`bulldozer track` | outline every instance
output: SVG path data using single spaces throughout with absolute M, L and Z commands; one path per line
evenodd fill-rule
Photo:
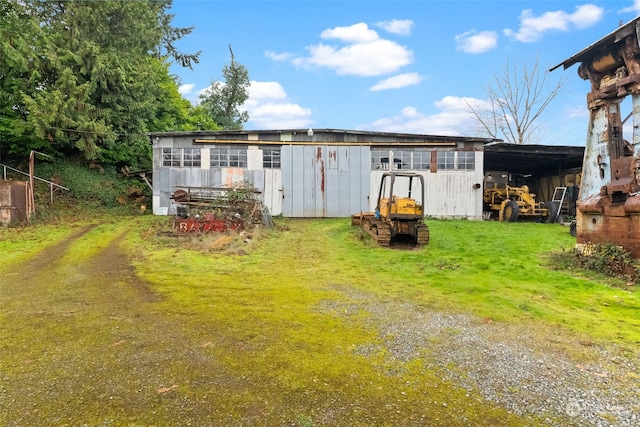
M 429 233 L 429 229 L 427 225 L 425 224 L 419 224 L 417 227 L 417 239 L 416 244 L 420 246 L 424 245 L 428 245 L 430 236 Z
M 367 218 L 364 229 L 373 237 L 380 246 L 389 246 L 391 241 L 391 231 L 390 226 L 383 221 L 379 219 L 375 218 Z

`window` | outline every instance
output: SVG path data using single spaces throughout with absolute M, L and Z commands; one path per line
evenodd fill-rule
M 199 148 L 184 148 L 183 151 L 183 166 L 188 167 L 201 167 L 201 153 Z
M 247 146 L 217 146 L 210 149 L 210 163 L 211 167 L 247 167 Z
M 199 148 L 186 148 L 182 149 L 178 148 L 163 148 L 163 166 L 182 167 L 180 166 L 191 167 L 201 167 L 201 156 Z
M 163 166 L 177 166 L 177 167 L 181 166 L 181 149 L 171 148 L 163 148 L 162 152 L 163 154 Z
M 437 153 L 437 170 L 455 170 L 455 152 L 442 151 Z
M 458 152 L 457 167 L 458 170 L 475 170 L 475 152 Z
M 261 147 L 263 154 L 263 168 L 278 169 L 281 167 L 281 147 Z
M 412 152 L 412 161 L 413 169 L 420 170 L 430 170 L 431 155 L 431 151 L 421 150 L 417 150 Z
M 372 170 L 389 170 L 389 150 L 372 149 L 372 147 L 371 152 Z
M 412 153 L 408 151 L 393 150 L 393 155 L 394 159 L 394 164 L 397 169 L 412 169 L 411 164 L 411 157 Z
M 375 149 L 371 149 L 372 166 L 372 170 L 430 170 L 430 152 L 422 148 L 405 148 L 401 150 Z M 394 165 L 390 169 L 390 164 Z
M 438 170 L 475 170 L 475 152 L 463 152 L 441 151 L 437 153 L 437 164 Z

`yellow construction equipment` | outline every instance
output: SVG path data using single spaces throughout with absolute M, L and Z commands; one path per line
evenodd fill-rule
M 484 194 L 484 199 L 485 209 L 498 214 L 499 221 L 514 222 L 521 218 L 525 219 L 542 220 L 546 222 L 556 222 L 558 215 L 559 204 L 553 201 L 545 203 L 536 202 L 534 193 L 530 193 L 528 186 L 515 187 L 493 183 L 493 187 L 485 187 Z
M 352 215 L 352 224 L 360 227 L 374 238 L 379 245 L 388 246 L 394 241 L 406 241 L 419 246 L 428 244 L 429 238 L 429 228 L 424 222 L 424 206 L 425 194 L 424 177 L 420 174 L 408 172 L 387 172 L 382 175 L 380 185 L 375 212 L 361 213 Z

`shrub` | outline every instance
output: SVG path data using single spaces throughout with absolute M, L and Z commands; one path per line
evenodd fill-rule
M 625 280 L 628 282 L 637 283 L 640 276 L 640 266 L 630 253 L 619 246 L 612 243 L 604 242 L 606 243 L 587 244 L 579 248 L 574 248 L 568 251 L 552 254 L 551 261 L 555 269 L 583 269 Z

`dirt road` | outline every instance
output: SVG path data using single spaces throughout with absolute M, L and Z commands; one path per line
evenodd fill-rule
M 0 393 L 0 410 L 5 426 L 37 426 L 78 425 L 79 419 L 88 425 L 138 425 L 141 421 L 146 425 L 188 425 L 193 422 L 190 409 L 194 403 L 188 397 L 176 398 L 171 392 L 184 381 L 181 372 L 199 371 L 202 382 L 220 385 L 236 379 L 225 374 L 225 369 L 198 349 L 205 344 L 187 325 L 178 324 L 154 309 L 153 302 L 160 299 L 138 278 L 119 245 L 124 234 L 117 235 L 93 256 L 71 263 L 65 260 L 66 251 L 93 230 L 91 226 L 80 230 L 61 243 L 47 249 L 28 262 L 20 265 L 4 276 L 2 287 L 2 343 L 0 349 L 3 371 Z M 196 425 L 206 425 L 206 417 L 198 413 Z

